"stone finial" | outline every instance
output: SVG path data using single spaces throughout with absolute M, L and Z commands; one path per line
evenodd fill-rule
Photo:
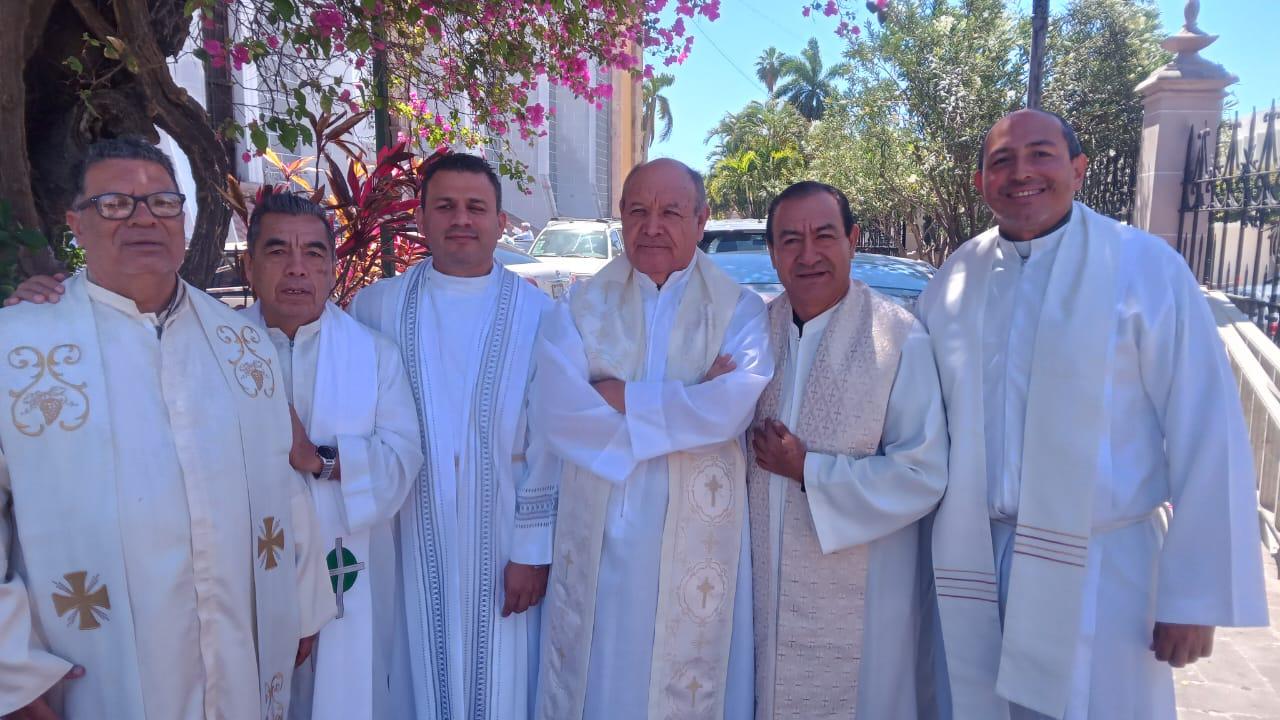
M 1220 65 L 1200 56 L 1199 52 L 1214 43 L 1219 37 L 1205 32 L 1198 27 L 1198 17 L 1200 10 L 1200 0 L 1187 0 L 1184 10 L 1185 23 L 1178 32 L 1165 38 L 1160 46 L 1175 55 L 1172 61 L 1154 72 L 1136 88 L 1138 92 L 1146 93 L 1160 80 L 1189 80 L 1221 82 L 1223 87 L 1236 82 L 1237 78 Z
M 1200 4 L 1199 0 L 1187 0 L 1184 10 L 1184 23 L 1183 30 L 1192 33 L 1202 33 L 1197 24 L 1198 17 L 1200 9 Z

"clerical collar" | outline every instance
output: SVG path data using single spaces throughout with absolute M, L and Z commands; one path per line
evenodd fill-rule
M 158 338 L 169 324 L 183 304 L 186 297 L 185 284 L 179 278 L 174 292 L 165 308 L 157 312 L 140 312 L 135 301 L 97 284 L 86 274 L 86 286 L 89 297 L 93 300 L 113 308 L 129 316 L 149 321 L 155 328 Z
M 664 283 L 660 286 L 655 282 L 646 274 L 637 272 L 639 283 L 642 290 L 646 290 L 656 293 L 660 293 L 665 290 L 682 286 L 689 276 L 696 258 L 689 265 L 684 268 L 671 272 Z
M 1000 235 L 1000 241 L 1015 252 L 1021 260 L 1025 264 L 1032 255 L 1048 251 L 1055 247 L 1066 232 L 1066 228 L 1071 219 L 1073 212 L 1069 211 L 1061 220 L 1045 232 L 1030 240 L 1018 241 L 1011 240 L 1003 235 Z
M 282 329 L 268 326 L 268 334 L 278 340 L 282 339 L 286 340 L 292 345 L 317 334 L 320 330 L 323 313 L 323 309 L 321 316 L 310 322 L 299 326 L 296 330 L 293 338 L 289 339 Z
M 799 337 L 803 337 L 804 329 L 807 324 L 811 329 L 820 332 L 825 331 L 826 324 L 836 308 L 843 299 L 831 307 L 819 314 L 808 320 L 803 320 L 795 313 L 794 308 L 792 316 L 793 322 L 797 329 Z
M 430 269 L 432 284 L 442 291 L 457 295 L 480 295 L 486 292 L 497 275 L 499 265 L 495 262 L 489 273 L 481 276 L 469 277 L 451 275 L 441 272 L 433 266 Z

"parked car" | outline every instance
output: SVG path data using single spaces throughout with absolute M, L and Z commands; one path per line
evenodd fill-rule
M 755 291 L 767 302 L 782 293 L 784 289 L 772 264 L 765 238 L 766 221 L 761 219 L 738 219 L 734 220 L 711 220 L 707 224 L 698 247 L 739 283 Z M 851 277 L 859 280 L 909 309 L 913 309 L 916 299 L 937 269 L 923 261 L 864 252 L 855 253 L 851 267 Z
M 706 225 L 703 236 L 698 247 L 708 254 L 750 252 L 767 252 L 765 237 L 766 221 L 761 219 L 740 219 L 736 220 L 710 220 Z
M 514 272 L 532 280 L 554 298 L 562 296 L 570 285 L 578 280 L 591 277 L 610 261 L 624 252 L 619 220 L 551 219 L 531 246 L 529 254 L 538 263 L 521 265 L 512 268 Z

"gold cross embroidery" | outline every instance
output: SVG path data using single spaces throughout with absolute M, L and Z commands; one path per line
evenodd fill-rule
M 696 588 L 702 595 L 702 610 L 707 608 L 708 595 L 716 588 L 710 583 L 709 579 L 704 577 L 701 584 Z
M 714 475 L 705 485 L 710 494 L 711 501 L 711 505 L 714 509 L 717 503 L 717 492 L 724 487 L 723 486 Z
M 74 623 L 78 618 L 80 630 L 90 630 L 100 628 L 102 620 L 109 618 L 106 610 L 111 609 L 108 591 L 105 585 L 99 585 L 97 576 L 88 581 L 86 571 L 76 571 L 64 575 L 64 581 L 55 581 L 55 588 L 61 592 L 51 595 L 58 618 L 71 613 L 76 613 L 68 619 L 69 624 Z
M 263 519 L 262 526 L 262 533 L 257 540 L 257 553 L 264 563 L 264 569 L 271 570 L 278 566 L 277 553 L 282 552 L 284 548 L 284 533 L 282 528 L 278 527 L 274 516 L 268 516 Z
M 690 690 L 692 698 L 691 701 L 691 707 L 696 705 L 696 695 L 698 691 L 704 687 L 695 676 L 691 680 L 685 687 Z

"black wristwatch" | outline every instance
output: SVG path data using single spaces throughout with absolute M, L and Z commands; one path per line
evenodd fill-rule
M 327 480 L 331 478 L 335 467 L 338 455 L 338 451 L 335 447 L 322 445 L 316 447 L 316 454 L 321 460 L 323 465 L 322 470 L 318 473 L 313 473 L 314 477 L 319 480 Z

